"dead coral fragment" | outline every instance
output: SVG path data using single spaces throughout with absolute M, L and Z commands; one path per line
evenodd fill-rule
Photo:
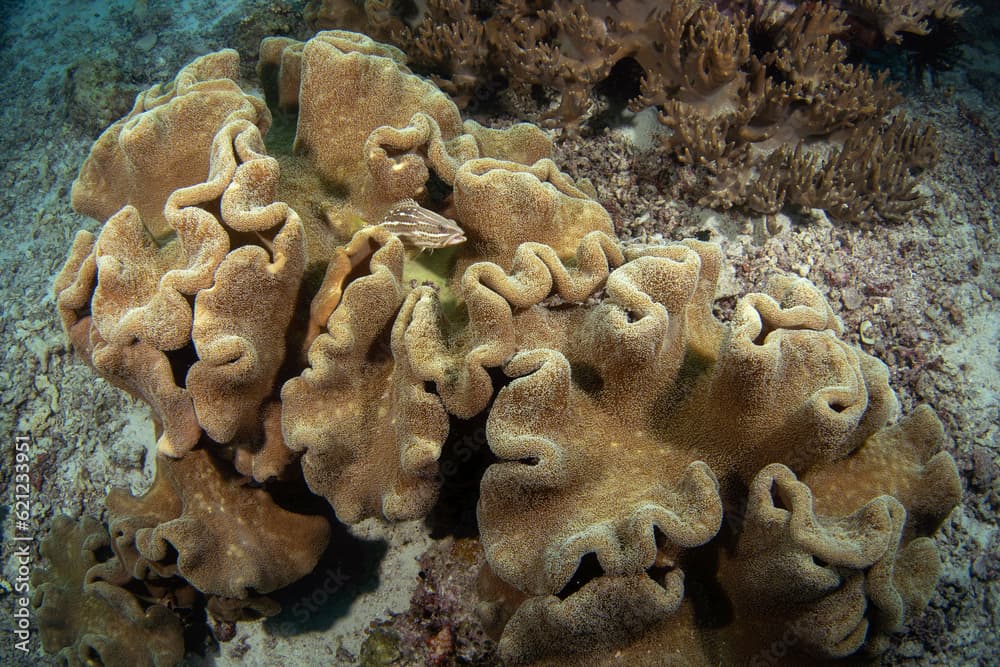
M 179 619 L 163 605 L 142 603 L 135 595 L 118 585 L 125 581 L 109 582 L 101 575 L 121 569 L 118 563 L 100 563 L 97 554 L 110 543 L 107 529 L 89 516 L 75 522 L 64 516 L 56 516 L 48 536 L 41 541 L 40 551 L 48 566 L 32 573 L 31 584 L 34 591 L 32 602 L 35 609 L 43 649 L 71 667 L 98 664 L 114 667 L 171 667 L 180 663 L 184 654 L 183 630 Z

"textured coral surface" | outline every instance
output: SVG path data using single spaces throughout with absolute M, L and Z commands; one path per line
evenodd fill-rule
M 643 665 L 669 654 L 696 665 L 747 660 L 798 627 L 795 652 L 804 660 L 879 654 L 891 634 L 925 605 L 938 577 L 939 561 L 931 536 L 960 498 L 957 470 L 942 447 L 941 425 L 927 407 L 901 420 L 885 365 L 841 339 L 842 327 L 821 293 L 808 281 L 775 275 L 764 291 L 743 296 L 725 320 L 713 310 L 723 260 L 717 246 L 698 242 L 623 246 L 612 237 L 612 217 L 593 199 L 594 185 L 570 178 L 550 159 L 552 145 L 539 129 L 524 125 L 497 132 L 466 121 L 446 95 L 408 70 L 399 51 L 353 33 L 326 32 L 307 42 L 265 41 L 259 68 L 274 111 L 239 87 L 235 52 L 211 53 L 183 69 L 172 84 L 140 95 L 132 112 L 98 139 L 73 190 L 74 205 L 105 223 L 98 236 L 80 233 L 55 287 L 62 321 L 77 352 L 102 376 L 150 404 L 160 433 L 158 482 L 142 499 L 114 491 L 108 499 L 115 552 L 126 573 L 115 585 L 191 584 L 219 626 L 276 609 L 262 597 L 307 574 L 327 544 L 327 522 L 309 503 L 322 496 L 340 521 L 421 518 L 435 506 L 443 477 L 438 464 L 448 444 L 484 417 L 492 460 L 482 479 L 477 518 L 488 568 L 482 611 L 500 632 L 500 653 L 510 663 L 611 660 L 617 654 Z M 468 241 L 426 254 L 376 224 L 395 203 L 409 199 L 458 222 Z M 295 125 L 294 140 L 277 130 Z
M 32 584 L 35 590 L 32 603 L 37 609 L 44 651 L 55 654 L 68 665 L 90 665 L 97 658 L 102 664 L 133 665 L 160 667 L 177 664 L 184 655 L 181 622 L 162 604 L 140 604 L 138 599 L 118 585 L 129 579 L 117 561 L 102 561 L 98 553 L 110 543 L 107 529 L 92 518 L 85 518 L 76 523 L 61 514 L 52 523 L 50 535 L 42 542 L 40 551 L 48 566 L 33 573 Z

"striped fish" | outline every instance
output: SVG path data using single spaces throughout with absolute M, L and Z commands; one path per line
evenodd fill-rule
M 466 239 L 464 232 L 456 222 L 442 216 L 435 212 L 421 206 L 412 199 L 405 199 L 398 203 L 389 211 L 378 225 L 397 235 L 405 243 L 421 249 L 435 249 L 464 243 Z

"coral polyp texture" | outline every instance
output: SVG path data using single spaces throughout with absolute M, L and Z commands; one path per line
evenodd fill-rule
M 711 245 L 693 244 L 636 250 L 606 280 L 602 302 L 565 318 L 547 316 L 547 340 L 515 354 L 503 368 L 514 381 L 499 391 L 488 420 L 487 435 L 499 462 L 486 470 L 478 514 L 486 556 L 494 574 L 528 596 L 508 622 L 499 647 L 510 662 L 564 664 L 567 653 L 584 650 L 589 658 L 652 665 L 665 652 L 685 653 L 685 664 L 739 664 L 794 632 L 796 652 L 821 659 L 879 653 L 906 617 L 926 604 L 937 578 L 938 557 L 928 536 L 958 501 L 960 493 L 954 462 L 940 450 L 941 426 L 927 408 L 890 427 L 898 412 L 883 364 L 837 339 L 838 326 L 822 296 L 806 280 L 778 277 L 764 293 L 744 296 L 727 327 L 710 315 L 719 256 Z
M 568 655 L 585 662 L 713 664 L 743 662 L 794 632 L 791 650 L 803 660 L 872 656 L 928 602 L 940 565 L 931 536 L 959 499 L 958 477 L 937 418 L 924 406 L 902 420 L 883 363 L 839 339 L 840 324 L 818 289 L 803 279 L 775 276 L 763 292 L 745 295 L 727 322 L 712 311 L 722 256 L 717 246 L 695 241 L 659 246 L 622 246 L 591 187 L 558 171 L 547 135 L 529 124 L 496 131 L 462 119 L 455 104 L 433 84 L 409 71 L 401 51 L 354 33 L 330 31 L 303 43 L 283 38 L 264 40 L 258 72 L 269 104 L 239 87 L 237 53 L 226 50 L 197 59 L 171 82 L 140 95 L 132 112 L 98 138 L 73 188 L 73 206 L 104 224 L 96 236 L 80 231 L 54 287 L 65 330 L 77 353 L 101 376 L 149 404 L 158 430 L 156 480 L 142 497 L 116 489 L 108 495 L 109 526 L 59 521 L 42 551 L 52 563 L 37 604 L 45 649 L 99 657 L 104 664 L 175 664 L 184 652 L 177 614 L 204 608 L 216 622 L 230 624 L 278 612 L 270 594 L 311 573 L 330 541 L 330 523 L 424 518 L 439 501 L 441 454 L 484 418 L 493 461 L 484 473 L 477 511 L 483 552 L 481 611 L 509 664 L 565 664 Z M 397 231 L 400 202 L 445 217 L 461 228 L 465 242 L 434 250 Z M 143 651 L 120 644 L 137 631 L 151 637 Z

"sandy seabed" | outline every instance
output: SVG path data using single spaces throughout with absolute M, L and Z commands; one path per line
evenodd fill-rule
M 946 426 L 947 444 L 962 474 L 963 500 L 936 537 L 945 568 L 928 608 L 897 637 L 883 665 L 1000 665 L 1000 532 L 996 526 L 1000 494 L 1000 279 L 999 199 L 1000 181 L 1000 23 L 978 14 L 963 69 L 942 74 L 939 87 L 908 88 L 904 111 L 938 127 L 942 159 L 922 181 L 927 203 L 904 224 L 891 226 L 832 223 L 822 214 L 765 218 L 702 209 L 684 198 L 688 172 L 633 144 L 631 131 L 617 130 L 558 143 L 557 162 L 573 176 L 590 178 L 625 239 L 674 240 L 696 235 L 721 244 L 729 267 L 720 285 L 720 304 L 763 285 L 766 276 L 778 271 L 808 277 L 825 293 L 847 329 L 846 338 L 887 363 L 904 415 L 921 403 L 930 403 Z M 53 514 L 101 516 L 104 494 L 114 485 L 142 491 L 151 481 L 152 425 L 144 406 L 96 377 L 66 346 L 50 289 L 76 231 L 99 226 L 69 209 L 70 184 L 101 128 L 128 110 L 135 91 L 167 79 L 197 55 L 233 45 L 247 57 L 265 23 L 305 36 L 295 2 L 88 3 L 56 0 L 46 3 L 3 3 L 3 39 L 0 43 L 0 158 L 0 210 L 3 268 L 0 278 L 0 330 L 3 443 L 0 449 L 0 501 L 5 515 L 14 502 L 12 477 L 16 436 L 29 436 L 32 473 L 30 535 L 40 537 Z M 304 594 L 289 609 L 316 616 L 314 607 L 333 605 L 335 618 L 314 631 L 288 636 L 263 630 L 260 623 L 242 623 L 233 642 L 209 647 L 206 658 L 191 657 L 190 664 L 346 665 L 356 661 L 371 621 L 395 618 L 398 625 L 428 598 L 426 578 L 456 567 L 443 581 L 468 581 L 475 564 L 460 559 L 464 572 L 419 521 L 390 527 L 368 522 L 351 530 L 352 561 L 326 564 L 332 599 L 319 601 Z M 4 515 L 0 623 L 0 664 L 13 665 L 53 664 L 40 654 L 35 633 L 27 656 L 14 648 L 15 525 Z M 116 83 L 104 93 L 102 108 L 82 96 L 87 78 L 106 75 Z M 466 637 L 468 661 L 489 662 L 491 646 Z M 483 122 L 511 123 L 508 117 Z

